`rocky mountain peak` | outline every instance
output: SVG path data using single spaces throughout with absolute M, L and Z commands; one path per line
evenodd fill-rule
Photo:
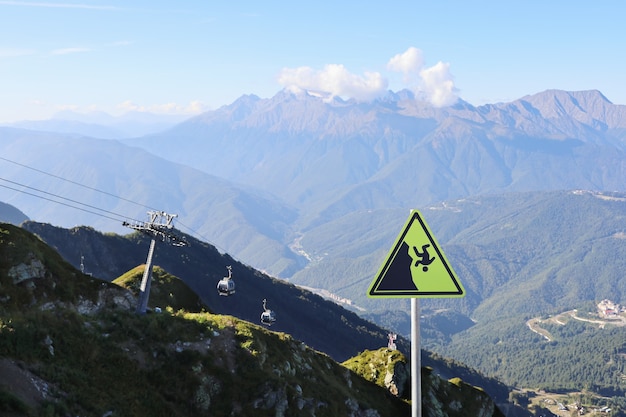
M 611 103 L 599 90 L 576 91 L 572 92 L 559 90 L 547 90 L 537 94 L 523 97 L 512 104 L 521 103 L 528 103 L 545 119 L 562 119 L 569 118 L 593 127 L 610 128 L 626 127 L 626 106 L 618 106 Z

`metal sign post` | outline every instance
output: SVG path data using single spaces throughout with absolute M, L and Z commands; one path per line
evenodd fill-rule
M 422 404 L 421 381 L 421 358 L 420 335 L 420 315 L 419 300 L 416 298 L 411 298 L 411 393 L 412 417 L 422 417 Z
M 421 369 L 420 322 L 419 298 L 456 298 L 465 296 L 465 291 L 428 226 L 417 210 L 412 210 L 410 215 L 403 228 L 369 288 L 367 294 L 370 298 L 411 298 L 411 377 L 412 417 L 422 417 Z

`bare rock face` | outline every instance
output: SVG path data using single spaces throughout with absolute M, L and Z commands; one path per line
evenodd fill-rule
M 405 389 L 410 378 L 410 371 L 408 363 L 399 361 L 394 364 L 392 369 L 387 368 L 387 371 L 384 380 L 384 384 L 391 394 L 397 397 L 403 397 Z M 391 361 L 393 357 L 389 356 L 389 361 Z
M 423 398 L 424 408 L 428 410 L 427 417 L 460 417 L 469 415 L 479 417 L 503 417 L 503 415 L 489 396 L 482 390 L 472 386 L 464 382 L 459 378 L 453 378 L 449 380 L 445 380 L 431 372 L 422 370 L 422 378 L 425 383 L 427 388 L 423 391 Z
M 46 270 L 41 260 L 37 259 L 34 254 L 30 253 L 29 256 L 30 260 L 29 262 L 21 263 L 10 268 L 8 274 L 12 279 L 14 284 L 18 284 L 24 281 L 31 279 L 40 278 L 44 278 Z
M 98 292 L 98 298 L 96 302 L 81 297 L 75 307 L 79 314 L 94 314 L 104 309 L 119 309 L 132 310 L 136 307 L 137 301 L 130 291 L 120 288 L 113 288 L 105 286 Z

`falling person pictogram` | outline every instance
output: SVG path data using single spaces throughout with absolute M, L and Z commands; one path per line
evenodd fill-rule
M 423 265 L 422 271 L 427 272 L 428 270 L 428 266 L 437 258 L 433 257 L 431 258 L 427 248 L 430 247 L 430 244 L 422 245 L 422 252 L 418 252 L 417 247 L 413 245 L 413 250 L 419 259 L 415 263 L 415 267 L 419 266 L 420 264 Z

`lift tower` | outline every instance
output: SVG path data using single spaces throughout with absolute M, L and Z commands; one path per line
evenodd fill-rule
M 173 227 L 172 222 L 177 215 L 168 213 L 161 211 L 149 211 L 148 214 L 150 218 L 150 222 L 142 222 L 131 224 L 127 222 L 123 222 L 124 226 L 137 230 L 152 237 L 142 281 L 139 290 L 139 295 L 136 313 L 142 315 L 146 313 L 152 277 L 152 259 L 157 240 L 169 243 L 174 246 L 188 246 L 187 242 L 183 237 L 179 236 L 172 231 Z

